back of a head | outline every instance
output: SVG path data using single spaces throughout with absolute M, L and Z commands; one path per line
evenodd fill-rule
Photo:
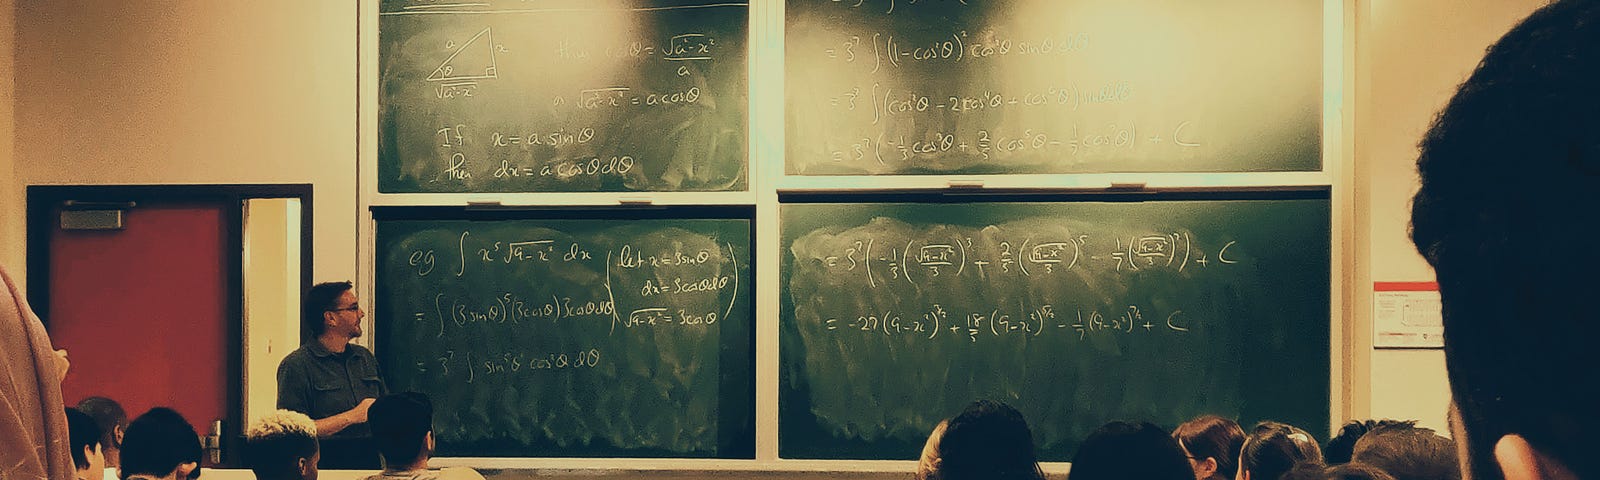
M 398 468 L 424 458 L 431 452 L 426 452 L 425 438 L 432 428 L 433 405 L 426 395 L 415 392 L 403 392 L 382 397 L 373 402 L 368 411 L 368 423 L 371 429 L 373 438 L 388 468 Z
M 126 413 L 120 403 L 105 397 L 93 396 L 80 401 L 76 409 L 90 416 L 95 422 L 102 434 L 101 439 L 101 445 L 106 448 L 120 448 L 116 435 L 117 429 L 125 429 L 129 421 Z
M 72 407 L 66 407 L 65 412 L 67 419 L 70 447 L 72 457 L 74 465 L 79 471 L 91 467 L 89 456 L 85 452 L 86 447 L 92 451 L 98 451 L 102 436 L 99 428 L 92 417 Z
M 1310 433 L 1298 427 L 1285 423 L 1273 421 L 1261 421 L 1253 428 L 1253 432 L 1262 432 L 1275 429 L 1283 430 L 1299 452 L 1301 461 L 1322 464 L 1324 460 L 1320 445 Z
M 949 421 L 939 446 L 940 465 L 939 476 L 942 480 L 990 479 L 1043 479 L 1043 474 L 1038 465 L 1030 429 L 1020 412 L 1003 403 L 981 400 L 969 405 L 958 415 Z
M 1302 441 L 1297 441 L 1296 437 L 1310 437 L 1306 433 L 1288 425 L 1274 422 L 1263 422 L 1255 426 L 1241 448 L 1240 463 L 1239 468 L 1249 473 L 1252 480 L 1277 480 L 1299 463 L 1303 462 L 1316 464 L 1320 463 L 1320 455 L 1309 455 Z
M 938 451 L 942 437 L 948 425 L 948 420 L 944 420 L 937 423 L 925 443 L 920 455 L 915 480 L 935 480 L 939 478 L 937 473 L 940 467 L 941 462 Z
M 1134 423 L 1115 421 L 1098 428 L 1082 443 L 1073 458 L 1068 480 L 1192 480 L 1195 475 L 1176 439 L 1160 428 L 1147 422 Z
M 125 478 L 132 475 L 166 476 L 182 464 L 191 462 L 197 464 L 201 461 L 202 452 L 198 436 L 192 426 L 176 411 L 163 407 L 156 407 L 134 419 L 127 428 L 122 448 L 121 475 Z M 190 478 L 197 477 L 201 469 L 196 468 L 191 472 Z
M 1327 480 L 1394 480 L 1396 479 L 1377 467 L 1354 461 L 1343 464 L 1328 467 L 1323 477 Z
M 1245 437 L 1242 427 L 1233 420 L 1213 415 L 1205 415 L 1179 425 L 1171 434 L 1189 454 L 1199 462 L 1211 457 L 1218 464 L 1215 477 L 1230 480 L 1234 478 L 1240 449 Z
M 1416 420 L 1405 421 L 1386 419 L 1381 420 L 1369 419 L 1362 421 L 1352 421 L 1344 425 L 1333 438 L 1329 440 L 1323 450 L 1325 461 L 1328 465 L 1336 465 L 1350 462 L 1352 452 L 1357 441 L 1365 434 L 1372 429 L 1385 426 L 1398 425 L 1415 426 Z
M 314 422 L 305 414 L 286 410 L 278 410 L 254 421 L 245 432 L 248 463 L 258 480 L 310 480 L 316 477 L 315 465 L 319 446 Z M 308 476 L 299 463 L 304 458 L 310 467 Z
M 1496 478 L 1495 445 L 1504 435 L 1519 435 L 1542 454 L 1581 478 L 1600 478 L 1600 456 L 1593 453 L 1593 435 L 1600 430 L 1600 410 L 1594 409 L 1594 392 L 1600 391 L 1600 351 L 1591 345 L 1600 330 L 1591 306 L 1600 268 L 1600 255 L 1529 256 L 1527 252 L 1549 252 L 1552 239 L 1592 237 L 1600 218 L 1600 158 L 1600 26 L 1600 1 L 1562 0 L 1540 8 L 1495 42 L 1422 139 L 1417 163 L 1421 185 L 1412 202 L 1411 233 L 1416 248 L 1435 270 L 1442 302 L 1445 353 L 1450 385 L 1464 430 L 1473 478 Z
M 1363 436 L 1355 445 L 1352 460 L 1379 468 L 1398 480 L 1459 480 L 1461 475 L 1456 446 L 1452 440 L 1438 435 L 1430 429 L 1411 426 L 1390 426 L 1377 428 Z

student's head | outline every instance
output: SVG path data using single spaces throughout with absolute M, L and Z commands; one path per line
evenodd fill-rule
M 1461 476 L 1455 442 L 1436 434 L 1433 430 L 1409 425 L 1393 425 L 1373 429 L 1356 442 L 1351 460 L 1379 468 L 1398 480 L 1459 480 Z
M 397 469 L 416 464 L 424 466 L 433 449 L 432 420 L 433 407 L 427 395 L 415 392 L 404 392 L 381 397 L 372 403 L 368 411 L 368 420 L 374 440 L 384 460 L 386 468 Z
M 1380 420 L 1369 419 L 1361 421 L 1351 421 L 1342 426 L 1335 436 L 1328 441 L 1323 451 L 1326 463 L 1331 466 L 1350 462 L 1353 448 L 1362 435 L 1375 428 L 1394 425 L 1415 426 L 1416 421 L 1412 420 L 1408 421 L 1392 420 L 1388 419 Z
M 1185 453 L 1196 480 L 1230 480 L 1234 478 L 1240 449 L 1245 437 L 1243 430 L 1235 421 L 1213 415 L 1207 415 L 1193 419 L 1178 426 L 1172 434 Z
M 360 321 L 364 314 L 360 309 L 350 281 L 318 283 L 306 292 L 302 306 L 302 328 L 312 337 L 318 337 L 329 331 L 330 326 L 337 330 L 335 333 L 352 337 L 361 337 Z
M 117 467 L 120 463 L 120 448 L 122 440 L 129 422 L 128 416 L 120 404 L 115 401 L 105 397 L 94 396 L 86 398 L 77 405 L 76 409 L 92 417 L 101 434 L 100 445 L 108 467 Z
M 1324 463 L 1321 447 L 1310 433 L 1296 426 L 1274 421 L 1261 421 L 1252 428 L 1253 433 L 1275 430 L 1283 430 L 1287 432 L 1287 436 L 1298 450 L 1302 460 L 1317 463 Z
M 1324 474 L 1325 480 L 1395 480 L 1394 478 L 1376 467 L 1358 462 L 1350 462 L 1328 467 Z
M 1566 0 L 1541 7 L 1495 42 L 1438 116 L 1422 140 L 1417 162 L 1421 185 L 1412 203 L 1411 236 L 1419 251 L 1435 270 L 1442 301 L 1445 353 L 1452 394 L 1462 429 L 1453 436 L 1465 445 L 1472 476 L 1480 480 L 1500 478 L 1504 468 L 1539 475 L 1538 468 L 1564 470 L 1583 478 L 1600 478 L 1600 459 L 1593 447 L 1600 424 L 1600 409 L 1595 408 L 1595 392 L 1600 390 L 1600 351 L 1591 344 L 1600 333 L 1600 320 L 1591 308 L 1600 268 L 1600 256 L 1565 252 L 1593 234 L 1600 218 L 1600 134 L 1600 16 L 1600 1 Z
M 1277 480 L 1297 464 L 1302 462 L 1320 463 L 1320 451 L 1311 450 L 1316 448 L 1315 440 L 1303 431 L 1285 424 L 1274 422 L 1262 422 L 1255 426 L 1245 440 L 1241 448 L 1238 471 L 1235 478 L 1239 480 Z M 1312 449 L 1305 447 L 1308 442 Z
M 68 423 L 69 437 L 69 445 L 74 465 L 80 478 L 88 480 L 102 480 L 105 466 L 101 445 L 101 431 L 90 416 L 74 408 L 68 407 L 65 411 Z
M 933 429 L 925 443 L 920 455 L 917 471 L 915 475 L 916 480 L 935 480 L 939 478 L 937 473 L 940 467 L 941 462 L 938 451 L 941 439 L 948 425 L 948 420 L 942 420 Z
M 1297 465 L 1280 477 L 1280 480 L 1396 480 L 1377 468 L 1357 462 L 1347 463 L 1334 466 L 1325 466 L 1317 463 L 1305 462 Z
M 1038 465 L 1030 429 L 1020 412 L 1003 403 L 985 400 L 980 400 L 969 405 L 959 414 L 950 420 L 937 448 L 941 459 L 939 477 L 944 480 L 989 479 L 1003 480 L 1012 479 L 1043 479 L 1043 474 Z
M 130 423 L 124 438 L 120 471 L 124 479 L 134 474 L 169 479 L 197 478 L 200 473 L 199 465 L 202 453 L 198 436 L 193 428 L 180 414 L 168 408 L 156 407 L 139 416 Z
M 258 480 L 316 480 L 318 475 L 317 465 L 320 455 L 315 424 L 309 417 L 301 413 L 287 410 L 278 410 L 252 422 L 245 433 L 249 465 Z
M 1189 480 L 1195 477 L 1178 442 L 1161 428 L 1146 422 L 1134 423 L 1115 421 L 1101 427 L 1089 435 L 1081 445 L 1074 456 L 1068 480 L 1114 480 L 1131 479 L 1154 480 Z

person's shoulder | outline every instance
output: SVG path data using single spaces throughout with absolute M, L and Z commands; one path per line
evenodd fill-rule
M 355 354 L 363 357 L 372 358 L 373 354 L 370 349 L 358 344 L 351 343 L 346 346 L 347 350 Z
M 302 363 L 308 360 L 312 355 L 305 345 L 301 345 L 284 357 L 280 362 L 279 366 L 280 370 L 287 366 Z
M 485 477 L 475 470 L 469 467 L 443 467 L 438 472 L 438 480 L 485 480 Z

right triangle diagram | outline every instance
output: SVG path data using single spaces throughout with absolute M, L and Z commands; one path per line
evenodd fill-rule
M 490 28 L 486 27 L 462 45 L 446 59 L 427 77 L 426 81 L 445 81 L 487 79 L 497 78 L 494 51 L 494 45 Z

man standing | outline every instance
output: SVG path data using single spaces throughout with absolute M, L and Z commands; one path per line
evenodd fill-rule
M 278 368 L 278 408 L 305 413 L 315 420 L 316 431 L 322 439 L 322 468 L 370 469 L 379 467 L 376 449 L 371 443 L 370 431 L 366 425 L 368 408 L 376 398 L 389 393 L 379 373 L 376 360 L 368 349 L 348 342 L 362 335 L 360 322 L 364 316 L 350 282 L 333 282 L 314 285 L 304 297 L 301 327 L 313 337 L 284 359 Z

